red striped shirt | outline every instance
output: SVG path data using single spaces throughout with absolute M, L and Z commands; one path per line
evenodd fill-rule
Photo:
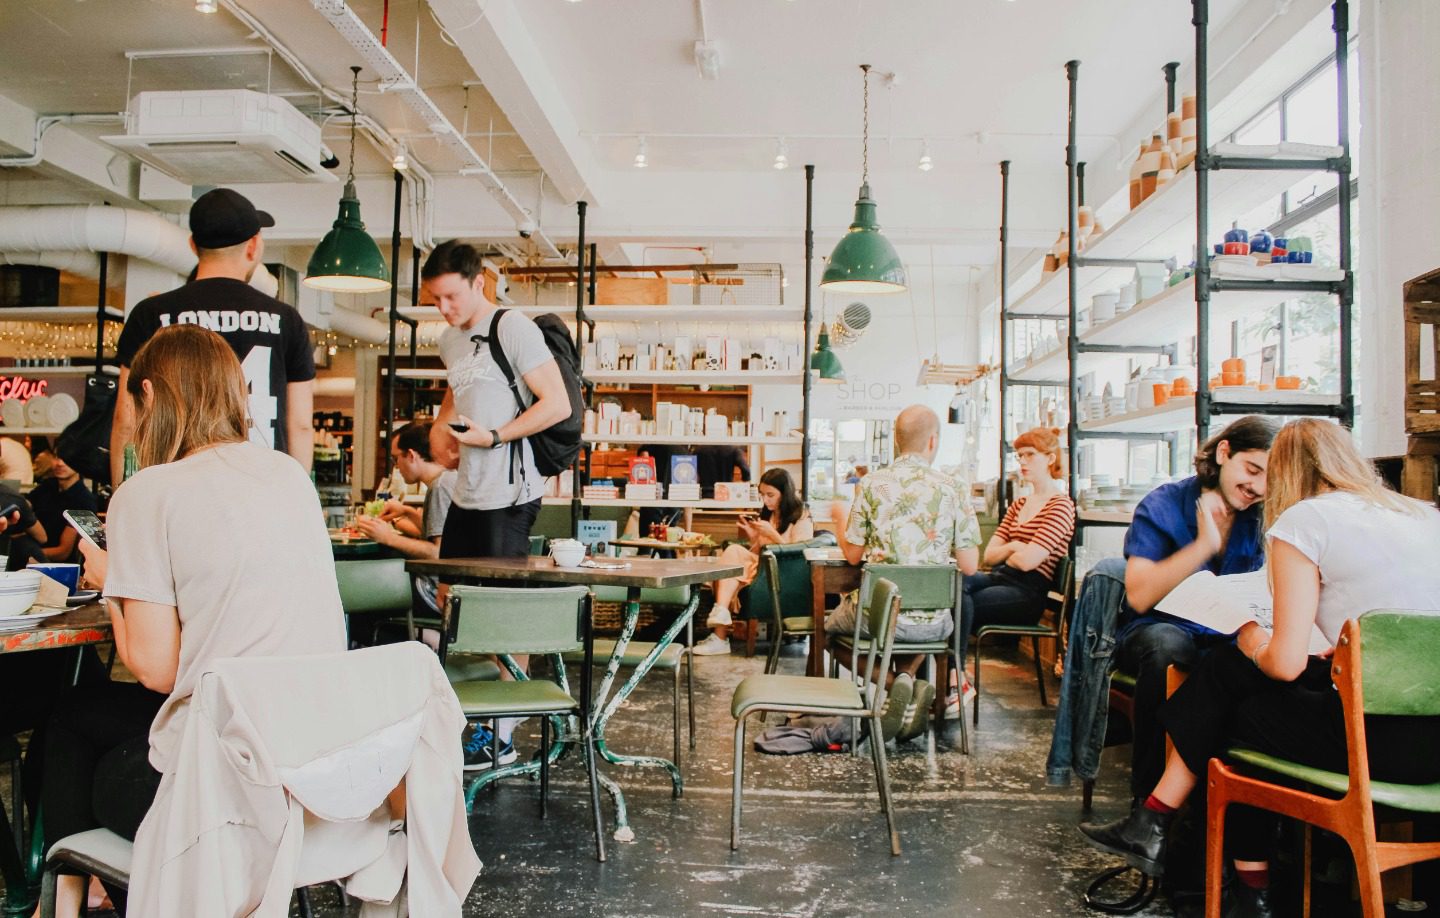
M 1036 569 L 1047 578 L 1053 578 L 1058 560 L 1066 554 L 1075 528 L 1075 506 L 1066 494 L 1051 495 L 1044 507 L 1031 519 L 1023 523 L 1019 521 L 1019 514 L 1028 497 L 1023 497 L 1011 504 L 995 534 L 1003 542 L 1018 541 L 1045 547 L 1049 555 Z

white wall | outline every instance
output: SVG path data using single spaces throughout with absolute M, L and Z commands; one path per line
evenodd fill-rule
M 1431 0 L 1364 0 L 1359 6 L 1361 24 L 1362 84 L 1361 214 L 1356 234 L 1361 256 L 1358 296 L 1362 341 L 1359 370 L 1363 394 L 1362 445 L 1369 456 L 1393 456 L 1405 453 L 1404 416 L 1402 286 L 1409 279 L 1440 267 L 1440 151 L 1440 58 L 1440 7 Z

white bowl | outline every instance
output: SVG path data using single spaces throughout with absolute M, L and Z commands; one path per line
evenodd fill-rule
M 0 617 L 16 616 L 22 614 L 34 604 L 40 587 L 42 574 L 31 569 L 9 572 L 0 572 Z
M 585 559 L 585 549 L 583 545 L 573 547 L 569 546 L 552 548 L 551 554 L 555 565 L 561 567 L 576 567 Z

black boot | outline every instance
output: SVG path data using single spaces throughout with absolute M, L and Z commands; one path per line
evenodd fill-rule
M 1079 828 L 1093 846 L 1101 850 L 1123 857 L 1127 863 L 1149 876 L 1158 877 L 1163 875 L 1165 854 L 1169 828 L 1175 813 L 1163 814 L 1140 805 L 1134 808 L 1126 819 L 1104 824 L 1083 823 Z
M 1238 880 L 1231 885 L 1229 906 L 1224 913 L 1225 918 L 1273 918 L 1274 913 L 1269 886 L 1257 890 Z

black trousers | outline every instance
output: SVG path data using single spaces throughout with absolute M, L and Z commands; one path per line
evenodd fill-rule
M 1006 565 L 1001 565 L 989 572 L 964 576 L 961 597 L 960 648 L 967 648 L 969 639 L 977 628 L 989 625 L 1034 625 L 1043 614 L 1048 579 L 1035 571 L 1019 571 Z
M 1294 682 L 1279 682 L 1266 676 L 1233 644 L 1214 649 L 1197 665 L 1181 688 L 1162 706 L 1159 719 L 1188 768 L 1203 781 L 1210 758 L 1221 755 L 1229 746 L 1240 746 L 1333 772 L 1348 772 L 1347 747 L 1340 696 L 1331 683 L 1329 660 L 1312 658 L 1305 672 Z M 1440 726 L 1433 718 L 1398 716 L 1365 716 L 1366 734 L 1372 779 L 1403 783 L 1440 782 Z M 1266 860 L 1275 816 L 1247 807 L 1233 807 L 1226 821 L 1234 827 L 1227 834 L 1233 856 L 1242 860 Z
M 1171 664 L 1187 670 L 1193 669 L 1211 648 L 1230 642 L 1230 636 L 1198 634 L 1166 621 L 1154 620 L 1134 627 L 1124 637 L 1117 648 L 1115 658 L 1118 669 L 1135 676 L 1136 682 L 1133 700 L 1133 726 L 1131 788 L 1132 797 L 1141 798 L 1149 794 L 1159 780 L 1165 766 L 1165 733 L 1158 718 L 1158 712 L 1166 700 L 1167 670 Z
M 525 557 L 529 551 L 529 535 L 541 506 L 541 500 L 537 499 L 528 503 L 488 510 L 474 510 L 452 505 L 447 515 L 440 545 L 440 558 L 496 557 Z
M 109 683 L 102 686 L 77 690 L 59 704 L 45 734 L 45 768 L 42 794 L 47 848 L 63 837 L 101 826 L 132 840 L 158 789 L 161 775 L 148 762 L 150 725 L 166 696 L 134 683 Z

